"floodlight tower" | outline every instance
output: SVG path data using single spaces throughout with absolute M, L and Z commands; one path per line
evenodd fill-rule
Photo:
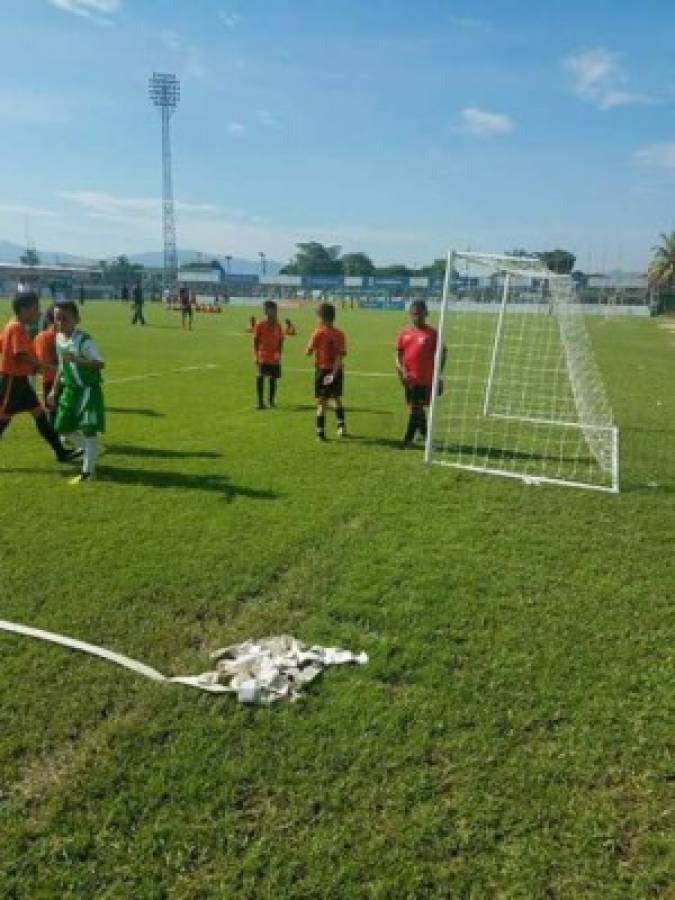
M 180 99 L 180 82 L 174 74 L 164 74 L 154 72 L 149 82 L 149 96 L 154 105 L 160 109 L 162 121 L 163 198 L 164 271 L 163 276 L 164 288 L 173 292 L 177 278 L 177 261 L 175 215 L 173 192 L 170 129 L 170 119 Z

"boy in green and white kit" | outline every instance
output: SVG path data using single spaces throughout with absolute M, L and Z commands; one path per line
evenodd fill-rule
M 78 307 L 74 302 L 64 302 L 56 305 L 54 315 L 57 334 L 56 345 L 59 367 L 51 403 L 56 403 L 55 429 L 59 434 L 65 435 L 83 447 L 83 467 L 80 475 L 71 480 L 71 484 L 79 484 L 94 478 L 98 450 L 96 434 L 105 430 L 105 417 L 101 371 L 105 364 L 90 336 L 77 327 L 80 319 Z M 61 389 L 56 401 L 56 389 Z

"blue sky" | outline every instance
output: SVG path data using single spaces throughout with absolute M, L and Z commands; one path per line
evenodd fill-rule
M 287 260 L 296 241 L 316 239 L 371 253 L 376 260 L 423 264 L 452 246 L 497 251 L 520 247 L 535 250 L 560 246 L 575 250 L 582 269 L 641 268 L 660 231 L 675 228 L 675 6 L 664 0 L 569 0 L 565 3 L 416 0 L 4 0 L 0 40 L 0 237 L 23 243 L 27 229 L 38 247 L 96 256 L 160 248 L 160 120 L 147 99 L 147 79 L 154 70 L 179 74 L 183 97 L 174 120 L 174 171 L 179 246 L 253 258 L 260 249 L 276 259 Z

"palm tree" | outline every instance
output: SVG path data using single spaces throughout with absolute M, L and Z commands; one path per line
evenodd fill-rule
M 648 273 L 650 284 L 655 287 L 671 288 L 675 286 L 675 231 L 668 234 L 661 233 L 661 245 L 654 248 L 654 256 L 649 266 Z

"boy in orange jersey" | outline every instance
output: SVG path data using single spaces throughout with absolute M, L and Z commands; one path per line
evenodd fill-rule
M 256 384 L 258 403 L 258 409 L 265 409 L 264 396 L 264 381 L 267 376 L 269 380 L 269 406 L 275 408 L 277 381 L 281 376 L 281 357 L 284 339 L 283 331 L 277 319 L 277 305 L 275 301 L 269 300 L 262 305 L 266 318 L 254 325 L 253 336 L 254 360 L 257 366 Z
M 306 349 L 307 356 L 314 354 L 315 361 L 316 434 L 318 440 L 325 441 L 325 414 L 330 401 L 334 401 L 338 436 L 342 437 L 346 436 L 345 410 L 342 404 L 342 398 L 344 382 L 343 359 L 346 354 L 346 346 L 345 335 L 341 330 L 334 327 L 335 309 L 331 303 L 322 303 L 317 310 L 319 324 L 312 334 Z
M 2 333 L 2 352 L 0 356 L 0 438 L 15 415 L 26 412 L 33 416 L 39 434 L 49 444 L 59 462 L 66 462 L 78 458 L 79 454 L 75 451 L 67 451 L 49 421 L 47 415 L 30 383 L 30 377 L 38 370 L 52 368 L 55 372 L 55 367 L 42 364 L 36 356 L 29 332 L 29 327 L 37 322 L 39 315 L 39 300 L 37 294 L 30 292 L 17 294 L 12 304 L 15 316 L 5 327 Z

